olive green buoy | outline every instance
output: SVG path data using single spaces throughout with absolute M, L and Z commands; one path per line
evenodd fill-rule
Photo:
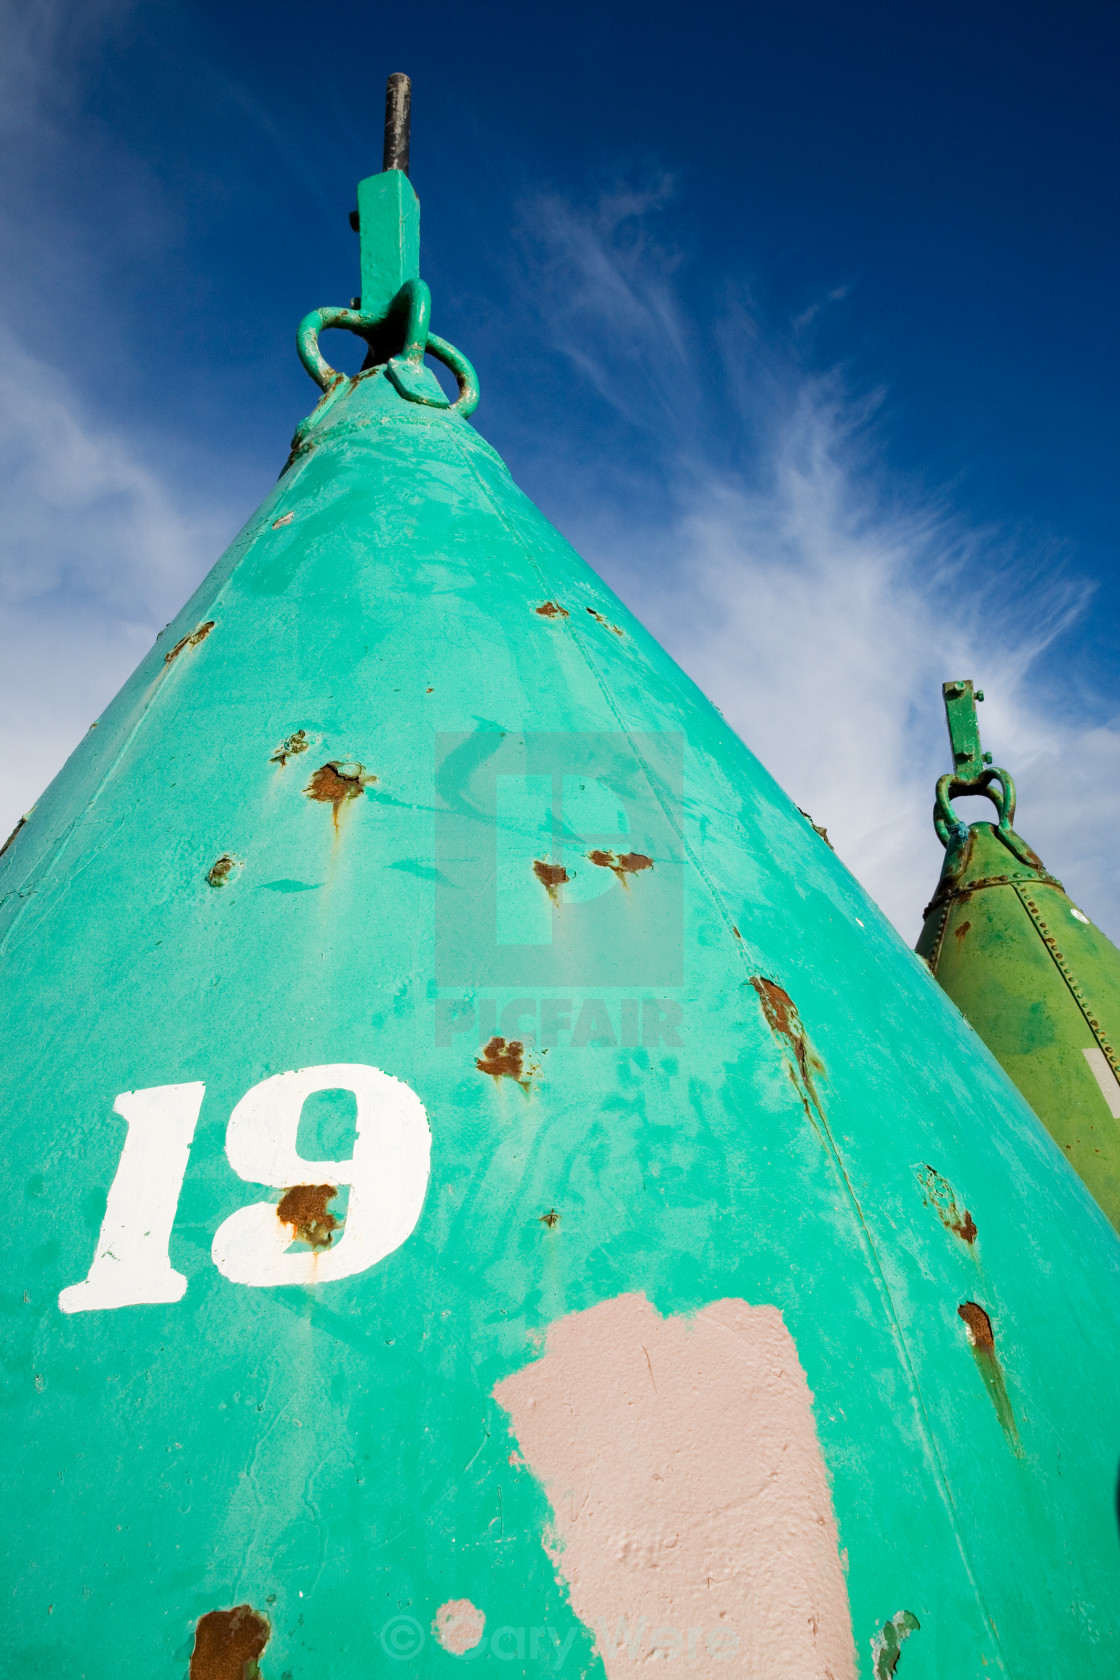
M 928 907 L 917 948 L 939 981 L 1017 1085 L 1114 1224 L 1120 1226 L 1120 954 L 1013 828 L 1016 800 L 1013 778 L 981 750 L 973 683 L 964 679 L 942 685 L 955 769 L 938 780 L 933 823 L 946 851 L 940 882 Z M 951 807 L 953 798 L 970 794 L 986 795 L 996 808 L 997 820 L 964 823 Z

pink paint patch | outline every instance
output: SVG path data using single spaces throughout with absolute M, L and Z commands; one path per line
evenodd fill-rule
M 432 1625 L 432 1631 L 442 1647 L 451 1654 L 462 1655 L 476 1647 L 482 1640 L 485 1627 L 485 1615 L 468 1599 L 451 1600 L 439 1607 Z
M 693 1319 L 660 1317 L 643 1295 L 631 1293 L 559 1321 L 550 1328 L 545 1356 L 497 1385 L 494 1396 L 509 1414 L 521 1451 L 547 1492 L 555 1523 L 545 1545 L 568 1585 L 573 1611 L 595 1632 L 608 1680 L 631 1676 L 634 1659 L 681 1657 L 695 1680 L 725 1680 L 728 1674 L 795 1674 L 808 1680 L 854 1680 L 856 1670 L 850 1614 L 827 1478 L 814 1426 L 811 1395 L 792 1339 L 777 1308 L 730 1299 L 710 1304 Z

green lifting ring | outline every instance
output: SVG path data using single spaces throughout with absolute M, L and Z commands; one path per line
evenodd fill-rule
M 397 315 L 406 315 L 403 349 L 386 364 L 386 374 L 405 398 L 431 406 L 445 407 L 467 419 L 477 407 L 480 395 L 478 377 L 470 361 L 451 344 L 429 331 L 431 299 L 427 283 L 412 278 L 404 283 L 383 316 L 372 317 L 352 308 L 328 307 L 310 311 L 301 321 L 297 330 L 297 348 L 300 360 L 313 380 L 327 393 L 347 377 L 327 363 L 319 347 L 319 333 L 330 328 L 346 329 L 369 342 L 373 332 Z M 427 353 L 448 367 L 456 379 L 460 394 L 453 404 L 427 395 L 416 382 Z
M 937 780 L 934 816 L 934 827 L 943 846 L 948 847 L 953 840 L 959 841 L 967 836 L 970 827 L 952 808 L 952 798 L 969 794 L 986 796 L 996 807 L 998 831 L 1007 835 L 1011 830 L 1016 808 L 1016 789 L 1010 773 L 1000 767 L 990 767 L 974 777 L 961 779 L 948 772 Z M 998 790 L 993 788 L 992 783 L 998 783 Z

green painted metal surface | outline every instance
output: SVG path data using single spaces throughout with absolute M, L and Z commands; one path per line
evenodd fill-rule
M 1069 897 L 1013 827 L 1015 790 L 1007 771 L 985 769 L 992 757 L 980 750 L 972 683 L 958 682 L 943 685 L 956 773 L 939 781 L 935 825 L 947 849 L 942 874 L 916 949 L 927 959 L 938 980 L 1009 1074 L 1115 1225 L 1120 1226 L 1120 952 Z M 970 792 L 984 792 L 997 807 L 997 822 L 963 823 L 952 810 L 951 798 Z
M 841 1551 L 854 1642 L 830 1672 L 916 1679 L 1113 1675 L 1120 1605 L 1115 1479 L 1120 1437 L 1120 1245 L 1097 1207 L 988 1052 L 833 854 L 690 681 L 530 503 L 461 412 L 410 399 L 380 365 L 329 388 L 277 486 L 76 751 L 0 860 L 5 1158 L 6 1661 L 11 1674 L 228 1680 L 419 1674 L 619 1675 L 631 1660 L 576 1612 L 553 1529 L 578 1515 L 526 1465 L 495 1385 L 534 1362 L 556 1321 L 636 1293 L 686 1319 L 720 1300 L 780 1312 L 807 1378 Z M 603 1554 L 641 1596 L 683 1537 L 670 1523 L 614 1530 L 606 1513 Z M 812 1601 L 790 1602 L 761 1672 L 780 1673 L 818 1634 Z M 462 1656 L 444 1648 L 432 1622 L 467 1599 L 486 1616 L 486 1636 Z M 676 1669 L 746 1674 L 722 1646 L 691 1630 Z M 722 1560 L 765 1590 L 782 1545 Z M 733 1453 L 735 1410 L 708 1454 Z
M 364 313 L 383 317 L 405 281 L 420 278 L 420 207 L 418 198 L 407 176 L 398 170 L 388 170 L 360 181 L 357 190 L 361 283 L 360 306 Z

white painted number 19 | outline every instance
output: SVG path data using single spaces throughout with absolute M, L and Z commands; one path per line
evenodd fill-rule
M 324 1283 L 363 1272 L 400 1246 L 414 1230 L 423 1205 L 430 1168 L 430 1130 L 421 1100 L 405 1082 L 364 1064 L 332 1064 L 278 1074 L 253 1087 L 235 1106 L 227 1127 L 226 1152 L 231 1165 L 244 1180 L 277 1189 L 323 1183 L 350 1188 L 342 1236 L 320 1252 L 292 1248 L 294 1230 L 278 1218 L 276 1202 L 255 1202 L 230 1215 L 216 1231 L 211 1249 L 215 1266 L 233 1282 L 253 1286 Z M 113 1106 L 129 1127 L 87 1278 L 61 1291 L 58 1305 L 67 1313 L 180 1300 L 188 1279 L 171 1265 L 168 1247 L 205 1089 L 203 1083 L 186 1083 L 123 1093 Z M 347 1161 L 310 1161 L 297 1154 L 296 1140 L 303 1103 L 314 1091 L 351 1090 L 356 1100 L 354 1155 Z

